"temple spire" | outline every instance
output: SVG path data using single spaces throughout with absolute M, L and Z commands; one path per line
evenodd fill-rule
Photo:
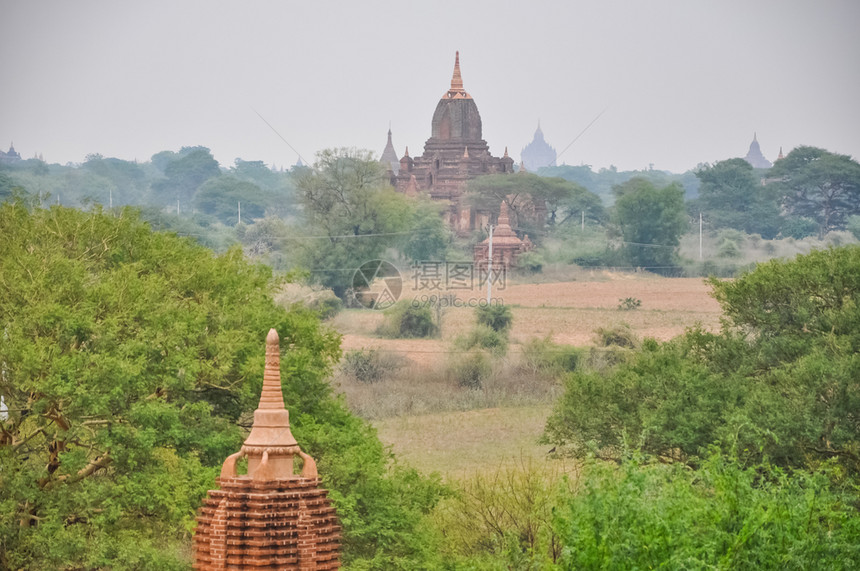
M 459 60 L 459 51 L 455 51 L 455 62 L 453 74 L 451 82 L 451 91 L 460 92 L 464 91 L 463 81 L 461 75 Z

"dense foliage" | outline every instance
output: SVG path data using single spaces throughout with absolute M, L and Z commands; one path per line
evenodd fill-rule
M 744 159 L 737 158 L 719 162 L 711 166 L 706 166 L 695 173 L 701 182 L 699 197 L 691 207 L 696 216 L 700 212 L 707 213 L 708 221 L 713 228 L 731 228 L 750 233 L 756 233 L 767 239 L 775 237 L 779 231 L 781 226 L 779 193 L 774 185 L 762 185 L 752 166 Z
M 400 248 L 410 260 L 435 260 L 443 253 L 448 241 L 448 231 L 441 218 L 438 205 L 426 200 L 412 200 L 394 190 L 384 178 L 383 166 L 368 152 L 351 149 L 330 149 L 318 153 L 314 170 L 303 173 L 297 183 L 304 214 L 303 227 L 309 239 L 299 243 L 301 264 L 312 271 L 315 280 L 330 288 L 342 299 L 350 285 L 354 271 L 364 263 L 381 257 L 387 248 Z
M 131 212 L 84 212 L 58 207 L 30 210 L 16 202 L 0 205 L 0 379 L 0 395 L 6 408 L 0 419 L 0 567 L 17 569 L 106 568 L 185 568 L 195 511 L 225 457 L 239 448 L 258 399 L 262 381 L 264 334 L 272 326 L 281 334 L 283 387 L 296 438 L 317 461 L 345 528 L 344 560 L 357 568 L 417 568 L 429 553 L 417 524 L 442 491 L 436 483 L 408 470 L 390 468 L 390 457 L 368 425 L 348 412 L 324 381 L 339 353 L 339 337 L 321 326 L 314 311 L 278 308 L 268 294 L 273 283 L 270 269 L 248 263 L 236 248 L 218 256 L 186 239 L 152 231 Z
M 645 178 L 636 177 L 612 189 L 617 197 L 613 211 L 613 222 L 624 241 L 622 251 L 631 265 L 644 268 L 657 273 L 669 274 L 673 272 L 678 262 L 677 250 L 680 243 L 680 237 L 688 229 L 688 222 L 683 203 L 683 190 L 679 185 L 674 183 L 662 188 L 657 187 Z
M 832 230 L 845 228 L 846 220 L 849 216 L 860 214 L 860 164 L 848 156 L 834 153 L 815 147 L 801 146 L 794 149 L 784 158 L 776 162 L 768 174 L 782 192 L 786 209 L 793 215 L 812 219 L 819 225 L 819 236 Z
M 625 435 L 649 453 L 694 464 L 703 450 L 712 443 L 736 443 L 743 455 L 758 460 L 768 458 L 780 465 L 813 467 L 832 458 L 854 474 L 860 473 L 860 259 L 860 246 L 848 246 L 812 253 L 789 262 L 776 260 L 758 266 L 756 270 L 733 282 L 711 282 L 726 315 L 723 331 L 715 334 L 695 329 L 668 343 L 645 342 L 643 350 L 608 376 L 577 372 L 567 380 L 566 392 L 548 423 L 548 439 L 582 454 L 590 450 L 615 457 Z

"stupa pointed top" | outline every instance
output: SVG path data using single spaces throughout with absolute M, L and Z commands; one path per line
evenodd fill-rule
M 508 157 L 509 156 L 508 152 L 508 148 L 506 145 L 504 153 L 504 157 Z
M 268 333 L 266 340 L 266 351 L 264 377 L 262 392 L 258 408 L 262 410 L 268 409 L 277 410 L 283 410 L 285 407 L 280 380 L 279 349 L 279 337 L 276 330 L 273 327 Z
M 778 159 L 783 159 L 784 157 L 783 150 L 781 146 L 780 146 L 779 150 Z
M 453 74 L 451 82 L 451 91 L 464 91 L 463 81 L 461 75 L 459 60 L 459 51 L 455 51 L 455 62 Z
M 254 413 L 254 421 L 250 432 L 241 450 L 251 458 L 257 458 L 265 452 L 272 456 L 291 456 L 300 452 L 297 443 L 290 430 L 289 414 L 285 407 L 281 385 L 280 369 L 279 338 L 275 329 L 270 329 L 266 339 L 265 365 L 262 391 L 258 408 Z
M 405 151 L 404 157 L 409 157 L 408 146 L 406 146 Z
M 465 91 L 461 74 L 459 60 L 459 54 L 458 50 L 455 54 L 455 63 L 450 88 L 445 97 L 449 99 L 471 99 L 471 96 Z
M 519 166 L 518 172 L 522 173 L 527 172 L 526 170 L 524 161 L 521 161 L 520 165 Z
M 469 157 L 468 146 L 466 146 L 464 150 L 463 159 L 468 159 Z

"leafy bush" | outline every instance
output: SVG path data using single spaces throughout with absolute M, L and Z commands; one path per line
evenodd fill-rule
M 543 338 L 535 338 L 530 340 L 523 345 L 523 364 L 530 370 L 536 373 L 543 373 L 555 376 L 575 371 L 581 361 L 582 351 L 574 347 L 558 344 L 551 341 L 551 337 L 548 335 Z
M 500 304 L 492 304 L 488 305 L 481 305 L 476 308 L 476 320 L 479 325 L 485 325 L 495 331 L 506 335 L 512 325 L 513 317 L 510 307 Z
M 466 333 L 455 338 L 454 343 L 455 348 L 462 351 L 468 351 L 474 348 L 486 349 L 496 354 L 503 354 L 507 351 L 508 341 L 507 336 L 502 333 L 496 331 L 485 325 L 478 325 Z
M 563 480 L 558 466 L 542 462 L 538 465 L 526 461 L 514 466 L 502 467 L 490 473 L 480 473 L 458 482 L 452 496 L 443 501 L 433 515 L 433 522 L 438 529 L 444 530 L 447 538 L 444 548 L 448 559 L 469 562 L 463 568 L 486 569 L 547 569 L 560 560 L 563 546 L 553 526 L 555 507 L 568 501 L 572 485 Z
M 847 230 L 850 231 L 857 240 L 860 240 L 860 215 L 855 215 L 848 217 L 846 227 Z
M 637 298 L 629 297 L 623 299 L 619 299 L 618 310 L 633 310 L 638 309 L 641 305 L 641 300 Z
M 633 349 L 639 345 L 639 340 L 629 324 L 623 323 L 613 325 L 596 329 L 595 332 L 597 343 L 599 347 L 617 347 Z
M 344 308 L 344 304 L 342 300 L 336 296 L 331 292 L 327 290 L 327 295 L 322 295 L 314 297 L 308 305 L 310 308 L 318 313 L 321 319 L 325 320 L 335 316 Z
M 784 569 L 852 569 L 860 566 L 860 522 L 853 495 L 830 487 L 828 473 L 787 473 L 766 464 L 745 467 L 736 461 L 717 454 L 710 455 L 700 469 L 693 471 L 677 466 L 645 462 L 635 454 L 619 466 L 589 460 L 577 480 L 578 488 L 557 506 L 553 530 L 562 546 L 558 569 L 733 569 L 737 570 Z
M 364 383 L 372 383 L 381 381 L 395 373 L 404 363 L 404 358 L 376 349 L 364 349 L 345 353 L 341 363 L 342 371 L 357 381 Z
M 785 218 L 780 230 L 781 237 L 789 237 L 799 239 L 814 235 L 818 232 L 819 227 L 818 223 L 811 219 L 802 217 L 793 216 Z
M 392 338 L 426 338 L 431 337 L 437 333 L 437 329 L 430 307 L 423 305 L 417 306 L 407 301 L 402 301 L 385 311 L 384 321 L 377 331 L 381 335 Z
M 461 387 L 472 389 L 481 389 L 485 380 L 492 374 L 492 368 L 490 360 L 486 352 L 480 351 L 471 351 L 459 355 L 455 355 L 448 368 L 448 373 L 456 382 Z
M 534 251 L 530 251 L 522 254 L 517 257 L 517 269 L 530 274 L 535 274 L 541 272 L 545 263 L 543 256 L 539 253 Z

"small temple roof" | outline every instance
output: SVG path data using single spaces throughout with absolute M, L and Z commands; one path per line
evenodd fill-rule
M 501 246 L 521 245 L 523 241 L 518 238 L 510 225 L 507 203 L 503 200 L 500 207 L 500 213 L 497 221 L 497 225 L 493 228 L 493 244 L 494 248 Z M 489 237 L 481 243 L 489 243 Z

